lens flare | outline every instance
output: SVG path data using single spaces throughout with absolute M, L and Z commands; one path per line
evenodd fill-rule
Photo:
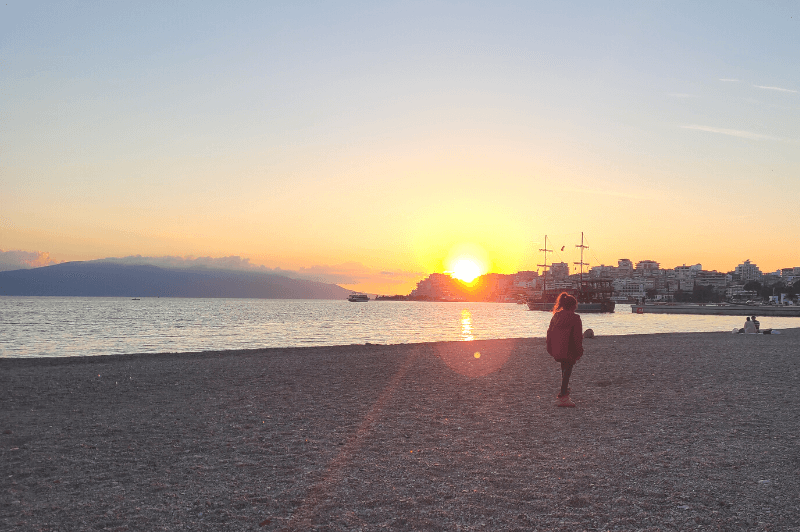
M 452 272 L 451 276 L 464 282 L 469 283 L 481 275 L 481 267 L 475 260 L 468 258 L 459 258 L 452 266 Z

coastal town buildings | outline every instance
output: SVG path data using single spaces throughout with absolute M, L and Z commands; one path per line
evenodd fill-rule
M 418 282 L 416 288 L 410 293 L 409 297 L 413 299 L 424 300 L 456 300 L 455 296 L 452 292 L 453 283 L 454 279 L 448 275 L 441 273 L 432 273 L 426 278 Z
M 786 284 L 792 284 L 800 279 L 800 267 L 793 267 L 791 268 L 783 268 L 780 270 L 781 274 L 781 280 Z
M 717 301 L 745 301 L 772 298 L 783 303 L 795 299 L 800 292 L 800 267 L 789 267 L 765 274 L 748 259 L 727 273 L 703 269 L 702 264 L 680 265 L 670 268 L 662 268 L 658 262 L 648 259 L 634 262 L 627 258 L 618 260 L 617 266 L 599 265 L 590 268 L 583 276 L 584 281 L 608 281 L 613 289 L 613 299 L 620 301 L 639 301 L 643 300 L 712 302 Z M 515 274 L 485 274 L 468 285 L 445 274 L 435 273 L 420 281 L 407 298 L 414 300 L 449 301 L 477 301 L 520 302 L 530 298 L 536 299 L 546 292 L 572 289 L 581 282 L 578 274 L 570 274 L 569 263 L 561 262 L 550 265 L 547 272 L 521 271 Z

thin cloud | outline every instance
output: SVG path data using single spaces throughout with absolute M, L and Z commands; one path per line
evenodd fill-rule
M 753 140 L 774 140 L 779 141 L 784 139 L 776 137 L 745 131 L 697 125 L 685 125 L 680 127 L 686 129 L 709 132 Z
M 782 92 L 795 93 L 799 92 L 796 90 L 788 89 L 779 87 L 754 85 L 754 87 L 769 90 L 777 91 Z
M 578 194 L 597 195 L 616 197 L 638 200 L 645 200 L 652 199 L 645 196 L 611 190 L 590 189 L 582 188 L 574 188 L 573 191 Z
M 606 196 L 629 199 L 640 201 L 646 201 L 654 199 L 649 196 L 615 190 L 610 187 L 606 189 L 572 187 L 568 188 L 552 186 L 553 187 L 545 187 L 545 190 L 560 194 L 567 192 L 572 195 L 576 195 L 580 194 L 592 196 Z M 538 244 L 541 242 L 534 242 Z
M 740 82 L 740 80 L 739 79 L 727 78 L 721 78 L 718 80 L 725 82 Z

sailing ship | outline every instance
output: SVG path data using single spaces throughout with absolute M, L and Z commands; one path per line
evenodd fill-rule
M 584 235 L 582 231 L 581 236 L 581 244 L 575 246 L 581 249 L 581 261 L 573 263 L 580 266 L 580 274 L 578 279 L 570 282 L 558 283 L 562 286 L 556 286 L 555 279 L 548 283 L 547 273 L 550 268 L 547 263 L 547 254 L 554 251 L 547 249 L 547 235 L 545 235 L 545 248 L 538 250 L 544 253 L 544 264 L 536 265 L 545 269 L 542 281 L 542 289 L 538 297 L 528 297 L 526 302 L 530 310 L 547 311 L 552 311 L 557 297 L 562 292 L 566 292 L 576 297 L 578 304 L 576 312 L 581 313 L 612 313 L 615 309 L 615 303 L 611 298 L 613 294 L 613 288 L 611 279 L 603 279 L 597 278 L 583 279 L 583 266 L 588 264 L 583 261 L 584 250 L 589 248 L 584 243 Z

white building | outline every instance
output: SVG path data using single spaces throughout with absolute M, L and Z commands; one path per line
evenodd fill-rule
M 749 259 L 740 264 L 735 267 L 735 273 L 739 275 L 741 280 L 745 282 L 753 280 L 754 281 L 761 281 L 763 275 L 759 268 L 755 264 L 751 264 Z
M 598 265 L 600 266 L 595 266 L 590 269 L 589 274 L 591 278 L 610 278 L 616 274 L 616 268 L 612 266 L 602 265 Z
M 714 271 L 708 271 L 702 270 L 697 272 L 694 280 L 696 285 L 705 286 L 711 286 L 716 293 L 725 293 L 727 285 L 727 274 Z
M 646 296 L 646 290 L 654 288 L 654 280 L 651 278 L 639 278 L 635 279 L 627 278 L 620 278 L 614 280 L 612 283 L 615 295 L 631 298 L 641 299 Z
M 726 298 L 733 301 L 738 300 L 742 301 L 746 300 L 755 299 L 758 297 L 758 293 L 755 291 L 745 291 L 743 288 L 743 284 L 734 284 L 736 285 L 731 285 L 726 288 Z
M 569 275 L 569 266 L 566 262 L 561 262 L 555 263 L 555 262 L 551 264 L 550 269 L 551 278 L 559 280 L 567 278 Z
M 620 277 L 631 277 L 633 273 L 633 262 L 628 259 L 618 259 L 617 275 Z
M 651 276 L 655 275 L 658 271 L 660 266 L 658 262 L 650 260 L 641 260 L 636 265 L 636 271 L 638 275 L 647 276 Z

